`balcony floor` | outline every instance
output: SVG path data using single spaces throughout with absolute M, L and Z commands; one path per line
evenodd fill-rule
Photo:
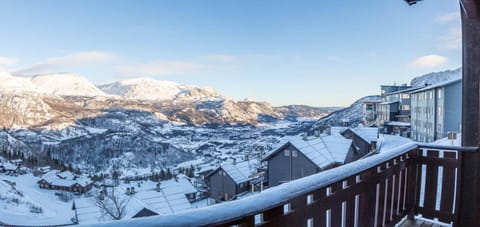
M 396 226 L 399 227 L 444 227 L 441 225 L 435 224 L 427 221 L 421 220 L 412 220 L 406 219 L 400 224 Z

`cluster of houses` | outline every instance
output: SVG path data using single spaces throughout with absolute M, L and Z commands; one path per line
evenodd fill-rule
M 338 127 L 330 127 L 321 132 L 316 130 L 313 135 L 305 134 L 298 136 L 293 136 L 285 137 L 278 147 L 270 151 L 261 161 L 248 160 L 239 162 L 234 161 L 230 163 L 223 164 L 205 177 L 210 190 L 210 197 L 217 202 L 227 201 L 240 197 L 246 193 L 258 190 L 262 190 L 264 186 L 271 187 L 320 172 L 367 157 L 380 151 L 385 148 L 389 148 L 410 142 L 412 140 L 406 138 L 392 135 L 385 135 L 380 137 L 379 128 L 369 127 L 356 128 Z
M 22 166 L 23 161 L 20 159 L 13 159 L 15 160 L 11 160 L 3 162 L 0 163 L 0 173 L 4 173 L 8 175 L 13 175 L 24 174 L 27 172 L 25 167 Z
M 379 127 L 382 133 L 400 135 L 419 142 L 432 142 L 445 137 L 449 134 L 460 131 L 461 117 L 461 97 L 462 93 L 461 78 L 458 78 L 419 87 L 412 87 L 405 84 L 401 85 L 381 85 L 381 100 L 367 101 L 363 102 L 363 117 L 364 125 L 370 127 Z

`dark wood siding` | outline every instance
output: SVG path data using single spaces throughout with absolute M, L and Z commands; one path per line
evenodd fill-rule
M 293 180 L 307 176 L 311 175 L 319 171 L 318 167 L 298 150 L 291 145 L 285 147 L 278 152 L 268 160 L 268 172 L 269 186 L 275 186 L 288 181 Z M 292 152 L 287 156 L 285 156 L 285 149 L 296 150 L 297 154 L 297 157 L 292 156 Z
M 369 152 L 370 144 L 366 142 L 362 139 L 356 135 L 354 135 L 352 139 L 352 143 L 350 147 L 349 151 L 344 162 L 346 164 L 357 160 L 365 155 Z
M 226 194 L 227 200 L 235 196 L 236 194 L 236 186 L 237 186 L 230 176 L 229 176 L 221 169 L 219 169 L 209 176 L 210 188 L 211 197 L 216 200 L 219 201 L 224 200 Z M 224 175 L 220 173 L 225 173 Z

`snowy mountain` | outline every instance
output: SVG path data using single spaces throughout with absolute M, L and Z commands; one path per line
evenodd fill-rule
M 193 86 L 184 85 L 169 81 L 161 81 L 149 78 L 137 78 L 133 79 L 125 80 L 99 86 L 100 89 L 107 93 L 120 96 L 129 99 L 147 100 L 154 101 L 170 100 L 182 98 L 188 98 L 197 99 L 215 97 L 221 97 L 217 92 L 212 89 Z
M 273 107 L 268 103 L 248 100 L 238 101 L 223 97 L 212 89 L 142 78 L 123 81 L 101 86 L 103 91 L 96 87 L 83 77 L 77 75 L 64 73 L 39 75 L 32 77 L 13 76 L 4 72 L 0 76 L 0 128 L 0 146 L 12 151 L 19 151 L 27 157 L 32 156 L 46 160 L 48 154 L 67 163 L 87 171 L 97 171 L 107 169 L 113 160 L 121 160 L 126 154 L 131 160 L 124 165 L 141 168 L 170 166 L 193 158 L 198 155 L 214 155 L 213 161 L 223 160 L 225 153 L 263 152 L 282 135 L 299 133 L 305 126 L 304 121 L 296 122 L 301 118 L 318 118 L 331 112 L 333 108 L 317 108 L 305 106 L 295 106 Z
M 26 77 L 16 77 L 7 72 L 0 72 L 0 92 L 41 92 L 46 93 L 46 91 L 40 88 L 31 82 L 30 78 Z
M 350 125 L 355 126 L 361 123 L 363 115 L 362 114 L 362 103 L 365 101 L 370 101 L 381 100 L 380 96 L 376 95 L 371 96 L 367 96 L 359 99 L 349 106 L 345 108 L 334 112 L 325 117 L 322 118 L 314 123 L 311 129 L 315 129 L 324 126 L 342 126 L 344 122 L 348 122 Z
M 462 68 L 458 68 L 454 70 L 449 70 L 438 72 L 434 72 L 417 77 L 411 80 L 411 86 L 416 87 L 424 86 L 426 84 L 433 84 L 447 80 L 449 80 L 459 78 L 462 76 Z
M 37 75 L 30 78 L 30 80 L 35 86 L 48 92 L 55 95 L 68 96 L 106 96 L 108 95 L 99 89 L 85 78 L 78 75 L 73 74 L 69 73 L 57 73 L 53 74 L 47 74 Z

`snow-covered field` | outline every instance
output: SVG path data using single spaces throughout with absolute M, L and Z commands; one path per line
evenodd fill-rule
M 10 176 L 0 173 L 0 223 L 23 225 L 45 225 L 70 224 L 75 216 L 72 206 L 74 201 L 77 209 L 78 220 L 80 224 L 90 224 L 108 221 L 112 220 L 109 216 L 103 215 L 100 209 L 96 204 L 96 196 L 99 190 L 94 188 L 88 192 L 82 195 L 74 195 L 67 192 L 70 198 L 66 202 L 62 201 L 55 193 L 63 193 L 63 191 L 42 189 L 38 186 L 37 181 L 41 179 L 30 174 L 16 176 Z M 184 194 L 189 193 L 196 193 L 196 189 L 189 182 L 186 178 L 180 178 L 176 180 L 161 181 L 160 191 L 156 190 L 157 182 L 148 181 L 133 181 L 129 183 L 121 183 L 115 190 L 115 195 L 122 199 L 128 201 L 126 207 L 125 214 L 122 220 L 129 219 L 142 209 L 147 208 L 160 214 L 169 214 L 189 209 L 207 206 L 206 200 L 196 201 L 193 205 Z M 136 194 L 131 195 L 126 195 L 126 188 L 135 187 Z

